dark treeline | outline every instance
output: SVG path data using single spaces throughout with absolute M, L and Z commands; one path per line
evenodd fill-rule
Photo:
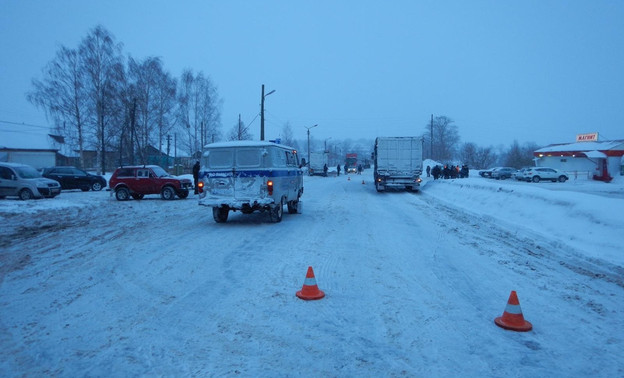
M 179 78 L 172 76 L 164 67 L 162 60 L 154 56 L 141 59 L 124 56 L 121 43 L 116 42 L 114 36 L 101 25 L 89 31 L 76 48 L 61 46 L 54 57 L 43 69 L 41 78 L 33 79 L 32 90 L 26 95 L 29 101 L 46 112 L 47 117 L 53 124 L 51 131 L 63 152 L 70 154 L 78 151 L 80 166 L 84 168 L 84 150 L 98 151 L 98 164 L 102 172 L 106 172 L 106 151 L 115 151 L 119 157 L 112 165 L 124 163 L 147 163 L 150 146 L 171 157 L 174 147 L 195 158 L 201 153 L 202 146 L 222 139 L 221 112 L 222 101 L 214 84 L 204 73 L 185 70 Z M 458 129 L 453 120 L 445 116 L 437 116 L 425 126 L 423 136 L 424 157 L 440 162 L 460 162 L 476 169 L 500 165 L 519 168 L 532 165 L 532 152 L 538 148 L 533 142 L 520 146 L 516 140 L 507 148 L 481 147 L 474 143 L 460 143 Z M 340 162 L 346 153 L 355 153 L 368 158 L 374 141 L 329 140 L 320 142 L 311 139 L 311 150 L 318 151 L 326 149 L 334 161 Z M 253 139 L 249 129 L 238 117 L 238 121 L 224 137 L 229 140 Z M 307 142 L 294 140 L 292 127 L 286 122 L 280 136 L 283 143 L 294 147 L 307 146 Z
M 55 140 L 64 142 L 58 147 L 66 153 L 79 152 L 80 166 L 84 165 L 84 150 L 96 150 L 101 171 L 105 172 L 107 151 L 119 152 L 119 163 L 147 163 L 148 150 L 150 146 L 172 155 L 175 141 L 176 147 L 195 157 L 204 144 L 221 139 L 221 102 L 216 87 L 209 78 L 201 72 L 196 73 L 186 69 L 178 79 L 165 70 L 161 58 L 151 57 L 140 59 L 124 56 L 121 43 L 117 43 L 111 33 L 100 25 L 89 31 L 76 48 L 61 46 L 52 60 L 43 68 L 42 77 L 32 81 L 33 89 L 26 95 L 29 101 L 46 112 L 48 119 L 53 123 L 52 133 L 58 136 Z
M 426 124 L 423 136 L 424 157 L 443 163 L 452 162 L 465 164 L 474 169 L 483 169 L 497 165 L 518 168 L 529 166 L 533 166 L 533 151 L 539 148 L 536 144 L 531 142 L 520 145 L 516 140 L 508 147 L 499 146 L 498 148 L 491 147 L 482 147 L 472 142 L 460 143 L 460 139 L 458 129 L 453 120 L 446 116 L 438 116 Z

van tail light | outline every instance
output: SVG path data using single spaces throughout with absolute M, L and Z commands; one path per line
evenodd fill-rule
M 268 180 L 270 181 L 267 181 L 267 185 L 268 195 L 272 195 L 273 193 L 273 185 L 274 185 L 272 180 Z
M 197 185 L 198 187 L 198 191 L 199 193 L 203 193 L 204 186 L 204 182 L 203 181 L 199 181 Z

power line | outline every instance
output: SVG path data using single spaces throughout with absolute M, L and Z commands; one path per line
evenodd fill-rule
M 0 123 L 3 123 L 12 125 L 25 126 L 39 128 L 49 130 L 50 128 L 50 126 L 45 126 L 32 124 L 26 123 L 21 123 L 8 121 L 0 120 Z

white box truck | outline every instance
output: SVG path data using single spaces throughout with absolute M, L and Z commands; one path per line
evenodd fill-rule
M 310 176 L 317 175 L 327 176 L 323 168 L 328 164 L 328 152 L 310 152 L 309 173 Z
M 374 154 L 374 179 L 377 192 L 381 192 L 389 188 L 418 191 L 420 186 L 423 160 L 422 151 L 423 142 L 421 137 L 378 137 L 375 141 Z

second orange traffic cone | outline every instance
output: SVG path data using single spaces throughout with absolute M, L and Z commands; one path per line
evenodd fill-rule
M 301 299 L 308 300 L 315 300 L 323 298 L 325 295 L 323 291 L 319 290 L 316 281 L 313 270 L 311 266 L 309 266 L 307 272 L 305 280 L 303 285 L 302 290 L 296 292 L 296 296 Z
M 532 324 L 524 319 L 517 295 L 515 291 L 511 291 L 503 316 L 495 318 L 496 325 L 505 329 L 522 332 L 530 331 L 532 328 Z

